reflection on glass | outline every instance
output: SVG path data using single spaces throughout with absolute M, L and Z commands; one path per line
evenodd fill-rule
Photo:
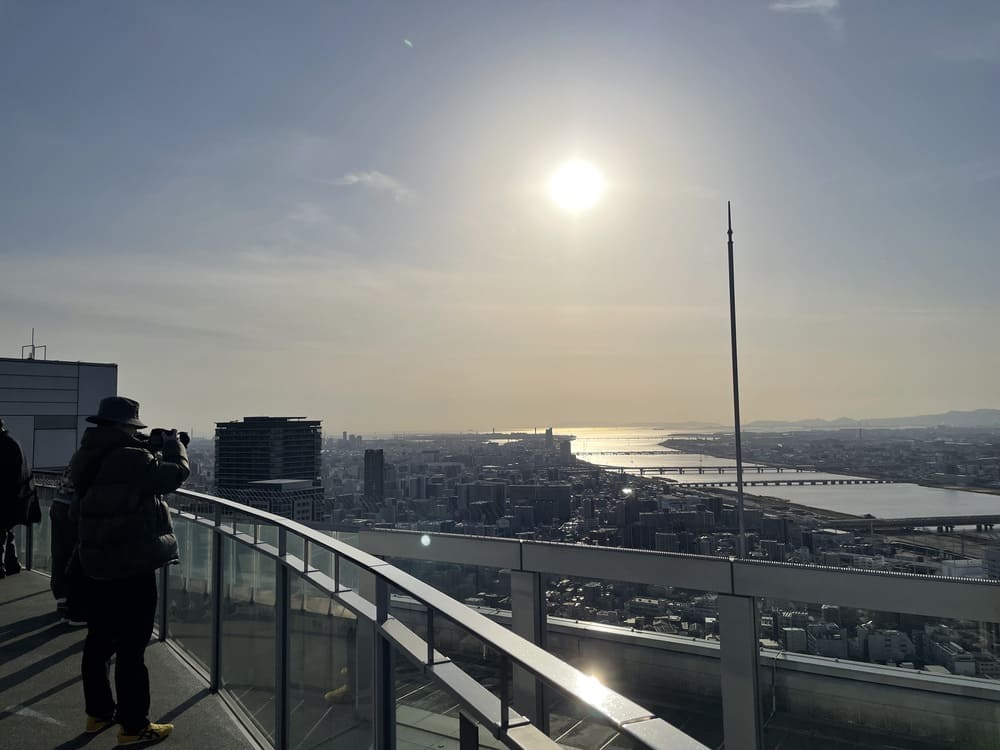
M 795 743 L 806 731 L 806 724 L 823 723 L 856 746 L 887 745 L 913 747 L 1000 747 L 997 714 L 979 710 L 985 701 L 997 701 L 996 677 L 1000 676 L 1000 662 L 995 658 L 1000 630 L 997 624 L 855 608 L 835 605 L 759 599 L 760 636 L 765 667 L 759 673 L 761 695 L 768 709 L 764 729 L 767 746 Z M 848 667 L 845 662 L 864 663 L 865 670 Z
M 458 748 L 459 726 L 459 707 L 453 695 L 437 686 L 401 653 L 394 651 L 395 663 L 396 729 L 396 748 Z M 486 734 L 481 732 L 481 739 Z
M 390 563 L 453 598 L 471 607 L 492 610 L 510 610 L 510 576 L 508 570 L 478 566 L 415 560 L 395 557 L 388 559 Z
M 261 730 L 269 737 L 273 738 L 275 719 L 275 641 L 276 631 L 274 577 L 274 561 L 241 542 L 226 538 L 223 543 L 223 577 L 224 585 L 221 652 L 223 685 L 247 711 Z
M 257 528 L 257 538 L 259 542 L 265 543 L 277 548 L 278 544 L 278 530 L 276 526 L 263 523 L 258 523 Z
M 295 557 L 302 561 L 304 557 L 304 539 L 289 531 L 286 536 L 287 554 Z
M 31 564 L 33 569 L 45 572 L 51 572 L 51 523 L 49 515 L 51 505 L 50 494 L 54 491 L 50 488 L 44 487 L 38 489 L 41 514 L 41 519 L 40 523 L 32 525 L 32 557 Z M 14 528 L 18 555 L 22 560 L 22 566 L 27 563 L 27 550 L 26 531 L 27 527 L 22 525 Z
M 598 681 L 602 685 L 626 697 L 710 747 L 718 747 L 722 741 L 722 707 L 718 659 L 719 649 L 717 597 L 707 592 L 606 580 L 596 581 L 555 576 L 546 582 L 547 622 L 547 650 Z M 559 729 L 566 733 L 587 715 L 578 701 L 561 698 L 553 701 L 550 710 L 551 737 L 559 737 Z M 609 747 L 621 747 L 626 738 L 616 738 Z M 601 623 L 599 629 L 585 623 Z
M 292 579 L 290 590 L 289 704 L 291 713 L 290 736 L 292 747 L 313 748 L 324 747 L 367 748 L 372 742 L 370 699 L 361 693 L 356 679 L 359 673 L 358 656 L 357 620 L 352 613 L 323 592 L 296 576 Z
M 210 669 L 211 599 L 211 527 L 176 514 L 173 519 L 175 534 L 178 540 L 180 564 L 169 569 L 168 614 L 168 635 L 206 669 Z

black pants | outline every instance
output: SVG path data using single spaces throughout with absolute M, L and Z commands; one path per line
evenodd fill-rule
M 50 585 L 55 599 L 63 599 L 69 596 L 66 578 L 66 569 L 77 541 L 76 524 L 69 519 L 69 505 L 65 503 L 53 502 L 49 512 L 51 535 L 51 576 Z
M 149 677 L 144 661 L 144 651 L 151 637 L 157 603 L 155 571 L 131 578 L 110 580 L 86 579 L 88 631 L 83 654 L 82 673 L 87 715 L 101 718 L 115 715 L 126 734 L 136 734 L 147 726 L 150 701 Z M 115 690 L 118 699 L 117 712 L 109 681 L 111 655 L 116 655 L 115 672 Z

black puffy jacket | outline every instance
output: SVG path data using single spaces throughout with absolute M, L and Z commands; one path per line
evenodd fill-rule
M 0 529 L 9 529 L 16 525 L 29 523 L 28 510 L 35 493 L 31 474 L 20 445 L 6 430 L 0 430 Z
M 70 463 L 70 478 L 76 491 L 70 514 L 78 522 L 80 562 L 89 577 L 101 579 L 125 578 L 150 571 L 178 558 L 178 550 L 167 503 L 161 496 L 178 488 L 189 475 L 188 459 L 183 445 L 176 441 L 168 442 L 159 456 L 150 452 L 143 441 L 111 426 L 102 426 L 88 429 Z

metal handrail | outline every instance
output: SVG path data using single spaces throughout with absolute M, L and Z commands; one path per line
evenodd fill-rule
M 216 511 L 211 519 L 174 510 L 213 527 L 216 533 L 229 536 L 279 561 L 285 569 L 317 585 L 374 625 L 376 631 L 456 695 L 479 722 L 487 726 L 497 738 L 514 748 L 559 747 L 541 731 L 507 706 L 506 680 L 501 680 L 500 700 L 434 649 L 434 617 L 439 614 L 474 634 L 501 655 L 501 668 L 506 675 L 514 663 L 540 681 L 589 706 L 606 723 L 651 750 L 705 747 L 689 736 L 632 701 L 602 685 L 552 654 L 387 562 L 296 521 L 226 499 L 182 489 L 174 494 L 202 503 L 209 503 Z M 340 581 L 307 566 L 309 544 L 313 544 L 333 554 L 336 567 L 343 559 L 375 577 L 374 602 L 340 586 Z M 426 641 L 388 614 L 388 594 L 390 586 L 424 605 L 428 612 Z M 279 549 L 238 532 L 235 519 L 230 530 L 223 523 L 222 510 L 279 528 Z M 303 560 L 288 554 L 284 535 L 290 533 L 303 539 Z
M 359 545 L 375 554 L 401 558 L 509 568 L 528 572 L 675 586 L 725 595 L 813 602 L 819 592 L 827 600 L 861 608 L 1000 623 L 1000 580 L 978 578 L 965 578 L 817 565 L 729 558 L 564 543 L 491 538 L 478 540 L 471 546 L 469 536 L 437 532 L 429 533 L 392 529 L 363 530 Z M 426 537 L 431 544 L 420 541 Z

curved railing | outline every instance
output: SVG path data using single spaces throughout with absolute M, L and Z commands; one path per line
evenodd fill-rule
M 372 747 L 396 748 L 398 679 L 403 664 L 430 688 L 446 692 L 454 701 L 445 714 L 461 749 L 479 748 L 477 723 L 508 748 L 561 747 L 547 735 L 548 715 L 536 706 L 519 706 L 512 692 L 514 671 L 519 671 L 582 709 L 583 715 L 608 729 L 592 747 L 605 747 L 617 735 L 614 746 L 657 749 L 705 747 L 676 728 L 534 644 L 398 568 L 343 541 L 292 520 L 230 500 L 180 489 L 170 501 L 183 556 L 180 565 L 161 569 L 158 633 L 184 653 L 215 689 L 257 730 L 258 739 L 277 748 L 321 746 L 295 723 L 304 700 L 292 677 L 292 640 L 296 638 L 296 675 L 305 675 L 312 667 L 311 650 L 322 661 L 323 637 L 336 607 L 337 622 L 356 629 L 354 651 L 341 671 L 349 683 L 327 694 L 331 705 L 350 695 L 350 710 L 369 726 Z M 492 655 L 490 680 L 471 673 L 458 653 L 446 653 L 444 633 L 452 640 L 456 627 Z M 398 595 L 418 603 L 423 610 L 422 628 L 408 626 L 389 611 Z M 327 616 L 315 616 L 317 593 Z M 252 674 L 252 678 L 229 680 L 229 673 Z M 264 669 L 248 669 L 254 659 L 265 662 Z M 43 478 L 39 484 L 43 495 L 52 492 Z M 269 672 L 273 648 L 273 686 Z

